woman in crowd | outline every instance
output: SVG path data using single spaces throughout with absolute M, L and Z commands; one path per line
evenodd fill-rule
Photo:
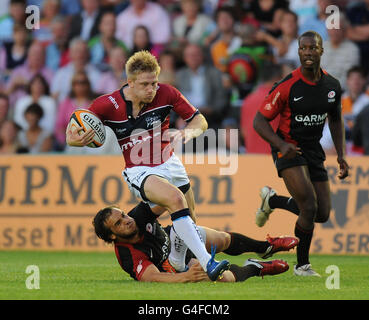
M 49 86 L 45 78 L 40 74 L 36 74 L 30 81 L 28 85 L 27 91 L 27 95 L 21 98 L 16 102 L 14 110 L 14 121 L 23 129 L 27 129 L 28 125 L 25 118 L 25 111 L 30 104 L 35 103 L 39 104 L 43 111 L 43 115 L 41 119 L 39 124 L 41 128 L 52 132 L 54 128 L 55 124 L 56 114 L 57 109 L 55 100 L 50 96 Z
M 54 132 L 57 144 L 58 149 L 63 149 L 65 146 L 65 131 L 69 121 L 71 115 L 76 109 L 81 108 L 87 108 L 92 101 L 96 97 L 92 91 L 91 86 L 89 79 L 84 71 L 79 71 L 74 74 L 72 81 L 72 89 L 70 95 L 64 100 L 60 104 L 58 110 L 55 128 Z
M 132 56 L 135 52 L 142 50 L 147 50 L 157 58 L 159 57 L 161 52 L 163 49 L 163 45 L 159 45 L 159 44 L 154 45 L 151 41 L 149 30 L 144 26 L 143 25 L 139 25 L 134 29 L 133 40 L 133 47 L 131 52 Z
M 0 127 L 0 155 L 3 154 L 14 154 L 18 152 L 19 148 L 19 144 L 17 138 L 19 127 L 11 120 L 5 120 Z
M 13 29 L 14 36 L 13 37 L 13 41 L 6 42 L 5 41 L 0 49 L 0 70 L 3 77 L 8 76 L 13 69 L 25 63 L 27 56 L 29 33 L 28 29 L 24 25 L 16 24 Z
M 48 152 L 52 150 L 52 136 L 51 132 L 41 128 L 40 121 L 43 116 L 43 110 L 40 105 L 36 103 L 31 103 L 33 104 L 29 105 L 25 112 L 25 117 L 27 124 L 28 129 L 20 131 L 18 135 L 18 139 L 20 147 L 25 150 L 28 150 L 28 153 L 37 154 L 43 152 Z

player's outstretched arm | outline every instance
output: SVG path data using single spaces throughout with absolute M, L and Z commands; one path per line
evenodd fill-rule
M 144 272 L 141 277 L 140 281 L 149 282 L 156 282 L 175 283 L 198 282 L 206 280 L 210 280 L 207 275 L 201 267 L 200 263 L 196 263 L 190 267 L 188 271 L 180 273 L 174 273 L 160 272 L 154 264 L 149 265 Z
M 93 142 L 93 140 L 95 133 L 92 129 L 90 129 L 85 132 L 83 132 L 83 127 L 75 128 L 77 127 L 72 127 L 69 123 L 66 129 L 66 143 L 70 146 L 78 147 L 82 147 L 87 145 Z M 83 133 L 81 134 L 82 131 Z

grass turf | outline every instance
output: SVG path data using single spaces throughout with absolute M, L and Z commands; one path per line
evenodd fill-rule
M 14 300 L 51 299 L 55 300 L 62 299 L 104 299 L 141 300 L 231 300 L 258 299 L 356 299 L 369 299 L 369 279 L 368 274 L 369 256 L 351 256 L 311 255 L 311 262 L 315 270 L 321 274 L 322 278 L 311 278 L 297 277 L 293 275 L 293 265 L 296 259 L 294 254 L 277 254 L 273 258 L 280 258 L 288 261 L 290 268 L 286 273 L 277 276 L 253 277 L 242 283 L 214 283 L 210 282 L 200 283 L 175 284 L 155 283 L 142 283 L 132 280 L 119 266 L 113 253 L 50 252 L 2 251 L 0 255 L 0 299 Z M 38 265 L 40 272 L 40 290 L 27 290 L 25 282 L 28 276 L 26 269 L 28 265 Z M 331 265 L 336 265 L 340 272 L 340 289 L 327 289 L 326 281 L 330 274 L 326 273 L 326 268 Z M 241 265 L 247 258 L 256 256 L 249 254 L 236 257 L 227 256 L 231 262 Z M 218 259 L 223 259 L 225 255 L 218 255 Z

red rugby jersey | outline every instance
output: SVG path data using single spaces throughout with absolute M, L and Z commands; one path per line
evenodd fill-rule
M 177 89 L 167 84 L 159 83 L 156 95 L 153 101 L 143 107 L 135 119 L 132 115 L 132 102 L 125 99 L 123 89 L 126 85 L 110 94 L 103 95 L 94 100 L 89 109 L 99 117 L 104 124 L 112 129 L 116 136 L 125 160 L 126 167 L 143 166 L 156 166 L 162 164 L 172 155 L 173 151 L 168 137 L 166 133 L 169 128 L 169 118 L 171 109 L 177 113 L 181 118 L 187 122 L 191 121 L 199 111 L 193 106 L 189 102 Z

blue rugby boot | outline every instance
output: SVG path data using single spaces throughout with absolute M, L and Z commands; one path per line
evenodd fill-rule
M 228 260 L 223 260 L 219 262 L 214 259 L 215 258 L 216 250 L 216 246 L 211 245 L 211 258 L 207 264 L 207 274 L 210 279 L 210 280 L 215 281 L 222 277 L 223 272 L 229 269 L 230 268 L 230 264 Z

